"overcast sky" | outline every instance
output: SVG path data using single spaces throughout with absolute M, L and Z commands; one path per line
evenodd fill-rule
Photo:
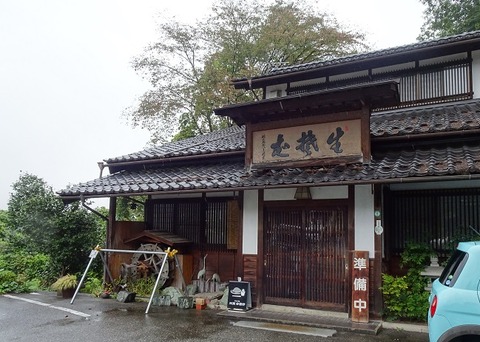
M 164 0 L 42 0 L 0 0 L 0 209 L 6 209 L 12 186 L 23 171 L 39 176 L 57 191 L 68 185 L 95 179 L 100 174 L 96 163 L 104 159 L 142 150 L 148 142 L 149 132 L 130 128 L 122 117 L 122 111 L 133 103 L 149 86 L 132 70 L 130 62 L 150 42 L 155 41 L 158 13 L 169 13 L 184 21 L 193 21 L 206 15 L 211 5 L 211 0 L 168 1 Z M 334 15 L 342 24 L 365 31 L 369 44 L 378 49 L 414 43 L 423 22 L 423 7 L 418 0 L 317 0 L 318 6 Z

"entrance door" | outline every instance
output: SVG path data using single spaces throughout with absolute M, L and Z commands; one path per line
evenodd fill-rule
M 280 304 L 305 307 L 327 308 L 346 311 L 346 273 L 347 237 L 347 206 L 293 207 L 266 205 L 264 213 L 264 302 L 268 304 Z

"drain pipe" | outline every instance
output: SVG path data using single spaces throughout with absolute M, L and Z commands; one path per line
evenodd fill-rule
M 98 163 L 97 161 L 97 164 L 100 170 L 99 178 L 102 178 L 103 173 L 103 169 L 104 169 L 106 165 L 103 161 L 99 161 Z

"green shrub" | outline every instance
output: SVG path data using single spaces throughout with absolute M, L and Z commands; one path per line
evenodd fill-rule
M 104 292 L 103 284 L 102 280 L 94 277 L 87 279 L 84 284 L 84 287 L 82 288 L 82 292 L 86 293 L 91 294 L 97 297 L 103 292 Z
M 0 269 L 0 284 L 3 283 L 8 282 L 15 281 L 16 277 L 16 274 L 10 270 Z
M 9 293 L 13 293 L 30 292 L 39 288 L 39 280 L 27 280 L 23 274 L 16 275 L 13 271 L 2 269 L 0 269 L 0 294 Z
M 10 270 L 16 274 L 20 275 L 29 280 L 41 280 L 41 286 L 46 287 L 50 284 L 55 277 L 51 270 L 50 256 L 40 253 L 31 253 L 21 250 L 10 250 L 6 253 L 0 255 L 0 269 Z
M 31 280 L 26 280 L 24 284 L 26 286 L 24 286 L 27 292 L 31 292 L 36 291 L 42 289 L 42 284 L 41 280 L 37 279 L 29 279 Z
M 428 301 L 429 293 L 424 289 L 427 284 L 425 279 L 418 274 L 414 274 L 409 272 L 406 276 L 396 277 L 386 274 L 382 274 L 383 284 L 381 289 L 384 297 L 385 312 L 384 313 L 387 320 L 392 320 L 403 319 L 417 321 L 425 321 L 428 308 Z
M 401 256 L 401 266 L 406 268 L 410 270 L 417 270 L 421 272 L 428 264 L 430 260 L 430 256 L 432 255 L 433 251 L 430 246 L 420 243 L 415 243 L 409 242 L 406 246 Z
M 152 277 L 148 277 L 146 278 L 141 278 L 134 280 L 130 281 L 127 283 L 127 287 L 128 291 L 137 293 L 137 296 L 144 297 L 148 297 L 150 296 L 152 291 L 155 284 L 156 279 Z
M 57 279 L 51 286 L 52 289 L 56 291 L 61 290 L 71 289 L 76 287 L 78 283 L 76 275 L 72 275 L 68 274 Z
M 420 274 L 428 262 L 431 254 L 431 250 L 427 245 L 408 243 L 405 249 L 401 256 L 401 266 L 409 268 L 407 274 L 401 277 L 396 277 L 386 274 L 382 274 L 383 283 L 381 289 L 384 299 L 385 318 L 389 320 L 403 319 L 417 321 L 425 321 L 429 304 L 428 301 L 429 294 L 425 289 L 429 281 Z

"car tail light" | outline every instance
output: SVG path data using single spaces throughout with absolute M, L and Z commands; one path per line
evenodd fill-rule
M 437 296 L 435 295 L 432 300 L 430 307 L 430 314 L 432 318 L 435 314 L 437 307 Z

